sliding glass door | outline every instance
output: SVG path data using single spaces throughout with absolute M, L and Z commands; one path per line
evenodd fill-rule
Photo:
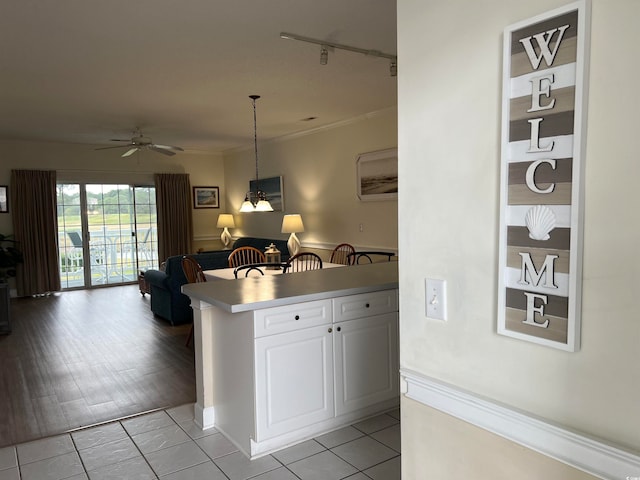
M 138 272 L 157 265 L 157 238 L 155 196 L 155 188 L 151 186 L 136 186 L 120 184 L 58 184 L 58 237 L 61 279 L 63 288 L 78 288 L 129 283 L 137 281 Z

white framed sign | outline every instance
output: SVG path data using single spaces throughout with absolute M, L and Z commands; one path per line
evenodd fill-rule
M 580 346 L 580 333 L 583 215 L 583 172 L 586 117 L 586 84 L 588 52 L 589 2 L 582 0 L 507 27 L 504 32 L 500 237 L 498 311 L 497 333 L 568 351 L 577 351 Z

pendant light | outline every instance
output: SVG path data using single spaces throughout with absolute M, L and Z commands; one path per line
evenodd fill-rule
M 245 199 L 240 208 L 239 212 L 267 212 L 274 211 L 269 201 L 267 200 L 265 192 L 261 191 L 259 185 L 258 162 L 257 137 L 256 104 L 256 100 L 261 97 L 258 95 L 250 95 L 249 98 L 251 98 L 253 106 L 254 126 L 254 142 L 255 164 L 256 177 L 255 188 L 255 192 L 249 191 L 245 194 Z

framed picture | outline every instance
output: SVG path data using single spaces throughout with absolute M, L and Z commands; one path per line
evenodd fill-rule
M 361 201 L 373 201 L 397 199 L 398 187 L 398 165 L 397 148 L 377 151 L 361 154 L 357 157 L 357 195 Z
M 219 187 L 211 187 L 193 186 L 193 197 L 194 209 L 207 208 L 219 208 Z
M 281 175 L 277 177 L 272 177 L 263 179 L 259 179 L 259 190 L 265 193 L 268 201 L 269 201 L 274 211 L 284 211 L 283 196 L 283 179 Z M 256 180 L 250 180 L 249 187 L 250 192 L 256 192 Z
M 9 212 L 8 205 L 9 200 L 8 195 L 8 186 L 0 186 L 0 213 L 7 213 Z

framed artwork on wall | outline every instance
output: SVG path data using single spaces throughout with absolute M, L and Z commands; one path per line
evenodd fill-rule
M 193 188 L 193 201 L 194 209 L 207 208 L 219 208 L 219 187 L 213 186 L 211 187 L 195 186 Z
M 397 199 L 398 189 L 398 163 L 397 148 L 388 149 L 361 154 L 357 157 L 356 163 L 357 169 L 357 195 L 361 201 L 373 201 Z
M 9 212 L 8 203 L 9 199 L 8 198 L 8 186 L 0 186 L 0 213 L 7 213 Z
M 283 196 L 283 176 L 278 176 L 276 177 L 271 177 L 263 179 L 259 179 L 258 185 L 260 191 L 264 192 L 274 211 L 284 211 Z M 249 184 L 249 192 L 256 192 L 258 188 L 255 180 L 251 180 Z

